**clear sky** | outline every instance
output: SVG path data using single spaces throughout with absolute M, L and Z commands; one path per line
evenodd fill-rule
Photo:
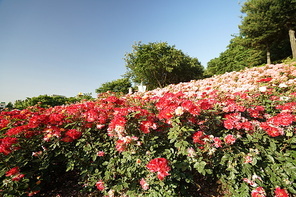
M 232 36 L 231 35 L 239 32 L 238 27 L 241 21 L 241 15 L 240 9 L 242 0 L 0 0 L 0 101 L 11 102 L 45 94 L 49 95 L 56 94 L 67 96 L 76 96 L 79 92 L 86 93 L 92 93 L 92 97 L 96 97 L 95 90 L 103 83 L 121 78 L 126 71 L 124 55 L 132 51 L 132 46 L 135 42 L 142 41 L 142 43 L 157 42 L 167 42 L 191 57 L 197 57 L 205 68 L 208 61 L 216 57 L 225 50 Z

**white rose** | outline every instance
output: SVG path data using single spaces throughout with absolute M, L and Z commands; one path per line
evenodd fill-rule
M 281 88 L 284 88 L 289 87 L 284 83 L 283 83 L 279 84 L 280 89 Z
M 283 96 L 279 98 L 281 99 L 279 100 L 283 101 L 287 101 L 291 98 L 289 97 Z
M 180 106 L 175 109 L 175 113 L 177 116 L 181 116 L 184 112 L 184 111 L 183 107 Z
M 268 89 L 264 86 L 263 86 L 259 88 L 259 91 L 262 92 L 266 92 L 267 90 Z

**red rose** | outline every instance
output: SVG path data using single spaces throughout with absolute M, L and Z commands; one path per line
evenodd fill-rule
M 272 80 L 272 78 L 270 77 L 266 77 L 268 78 L 264 78 L 262 79 L 256 81 L 258 82 L 268 82 Z
M 122 140 L 117 140 L 116 143 L 116 150 L 120 152 L 121 152 L 125 151 L 126 147 L 126 143 Z
M 157 175 L 158 179 L 162 180 L 167 176 L 169 175 L 170 167 L 168 165 L 168 161 L 164 158 L 156 158 L 154 159 L 153 159 L 148 163 L 146 167 L 152 172 L 157 172 Z
M 97 154 L 97 156 L 102 157 L 106 154 L 105 153 L 104 151 L 98 151 Z
M 66 134 L 66 135 L 70 137 L 74 140 L 80 138 L 82 134 L 81 132 L 76 130 L 77 129 L 71 129 L 67 131 Z
M 197 131 L 197 132 L 193 134 L 193 142 L 196 143 L 203 145 L 205 144 L 205 141 L 202 139 L 209 137 L 207 135 L 203 135 L 205 134 L 201 131 Z
M 11 176 L 16 174 L 19 173 L 19 167 L 15 167 L 6 172 L 6 176 Z
M 236 139 L 233 135 L 230 134 L 226 136 L 225 137 L 224 139 L 226 144 L 230 144 L 231 145 L 235 143 Z
M 97 182 L 96 185 L 97 189 L 101 191 L 105 189 L 104 182 L 101 180 Z
M 281 189 L 280 187 L 277 187 L 274 192 L 275 192 L 275 197 L 288 197 L 289 196 L 285 189 Z
M 257 187 L 256 189 L 252 190 L 251 195 L 253 197 L 266 197 L 266 195 L 265 191 L 263 187 Z
M 12 145 L 16 143 L 17 143 L 17 138 L 7 137 L 3 137 L 5 138 L 0 139 L 0 153 L 4 153 L 2 154 L 7 155 L 13 151 Z
M 216 137 L 215 136 L 213 140 L 214 142 L 214 146 L 217 148 L 222 147 L 222 140 L 220 138 Z
M 18 174 L 12 178 L 12 181 L 18 181 L 22 179 L 25 175 L 23 174 L 19 174 L 21 173 Z

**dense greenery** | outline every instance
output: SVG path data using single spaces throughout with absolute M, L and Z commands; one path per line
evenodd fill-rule
M 113 92 L 124 93 L 124 94 L 128 93 L 129 89 L 132 85 L 129 79 L 127 78 L 121 78 L 123 79 L 118 79 L 113 81 L 104 83 L 97 89 L 96 88 L 96 93 L 103 93 L 109 91 Z
M 211 75 L 240 70 L 246 67 L 250 67 L 260 65 L 264 63 L 270 64 L 272 62 L 277 62 L 290 56 L 296 58 L 296 44 L 294 32 L 296 28 L 296 0 L 247 0 L 243 5 L 241 10 L 243 14 L 242 22 L 239 26 L 240 31 L 238 36 L 234 37 L 230 42 L 226 51 L 222 52 L 219 57 L 208 62 L 208 66 L 206 71 L 206 75 Z
M 91 94 L 86 93 L 88 94 L 80 94 L 75 97 L 70 97 L 68 98 L 64 96 L 56 95 L 51 96 L 47 95 L 40 95 L 36 97 L 31 97 L 33 98 L 28 97 L 24 100 L 18 100 L 14 102 L 13 108 L 18 109 L 24 109 L 30 106 L 39 105 L 37 106 L 45 108 L 52 107 L 67 104 L 74 103 L 85 99 L 86 100 L 91 100 L 93 99 L 91 95 Z
M 243 44 L 244 40 L 241 36 L 235 36 L 230 42 L 228 46 L 226 51 L 222 52 L 219 57 L 211 60 L 208 63 L 207 70 L 206 68 L 205 75 L 207 76 L 211 76 L 217 74 L 222 74 L 226 72 L 237 71 L 241 70 L 246 67 L 248 68 L 253 67 L 257 65 L 263 64 L 264 61 L 262 51 L 244 46 Z
M 84 196 L 88 196 L 173 197 L 210 197 L 214 196 L 233 197 L 287 197 L 296 194 L 296 135 L 295 131 L 296 121 L 296 67 L 288 65 L 267 65 L 267 66 L 251 68 L 243 71 L 230 73 L 188 83 L 182 83 L 140 94 L 129 94 L 122 97 L 116 97 L 108 94 L 94 101 L 85 101 L 75 104 L 43 108 L 36 106 L 22 110 L 4 111 L 0 113 L 0 196 L 6 197 L 19 196 Z M 73 190 L 81 190 L 81 195 L 69 193 L 65 195 L 50 192 L 66 182 Z
M 175 84 L 181 82 L 186 82 L 194 79 L 198 79 L 203 77 L 203 68 L 197 58 L 192 58 L 185 54 L 180 50 L 176 49 L 175 46 L 169 46 L 167 42 L 154 43 L 142 44 L 140 41 L 133 46 L 133 52 L 126 54 L 125 60 L 128 71 L 126 74 L 126 76 L 131 78 L 135 83 L 142 83 L 148 87 L 148 89 L 153 89 L 159 87 L 163 87 L 170 84 Z
M 289 30 L 295 29 L 296 25 L 296 1 L 294 0 L 247 0 L 244 4 L 241 11 L 247 15 L 242 19 L 242 24 L 239 26 L 241 33 L 245 38 L 246 43 L 253 47 L 261 49 L 266 49 L 267 55 L 267 63 L 270 64 L 271 63 L 270 50 L 284 40 L 289 40 Z M 291 55 L 291 48 L 289 52 L 289 55 Z M 295 34 L 294 37 L 295 40 Z

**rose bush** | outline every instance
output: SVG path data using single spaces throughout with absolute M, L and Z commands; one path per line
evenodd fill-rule
M 97 100 L 50 108 L 30 107 L 23 110 L 6 111 L 0 112 L 0 196 L 31 196 L 45 193 L 48 185 L 55 182 L 61 174 L 72 172 L 78 175 L 74 177 L 80 190 L 85 193 L 91 192 L 96 195 L 103 196 L 210 196 L 211 186 L 220 196 L 291 196 L 296 194 L 296 129 L 296 67 L 288 65 L 267 65 L 267 66 L 248 69 L 240 72 L 232 72 L 206 79 L 173 85 L 161 89 L 119 97 L 108 94 L 101 94 Z

